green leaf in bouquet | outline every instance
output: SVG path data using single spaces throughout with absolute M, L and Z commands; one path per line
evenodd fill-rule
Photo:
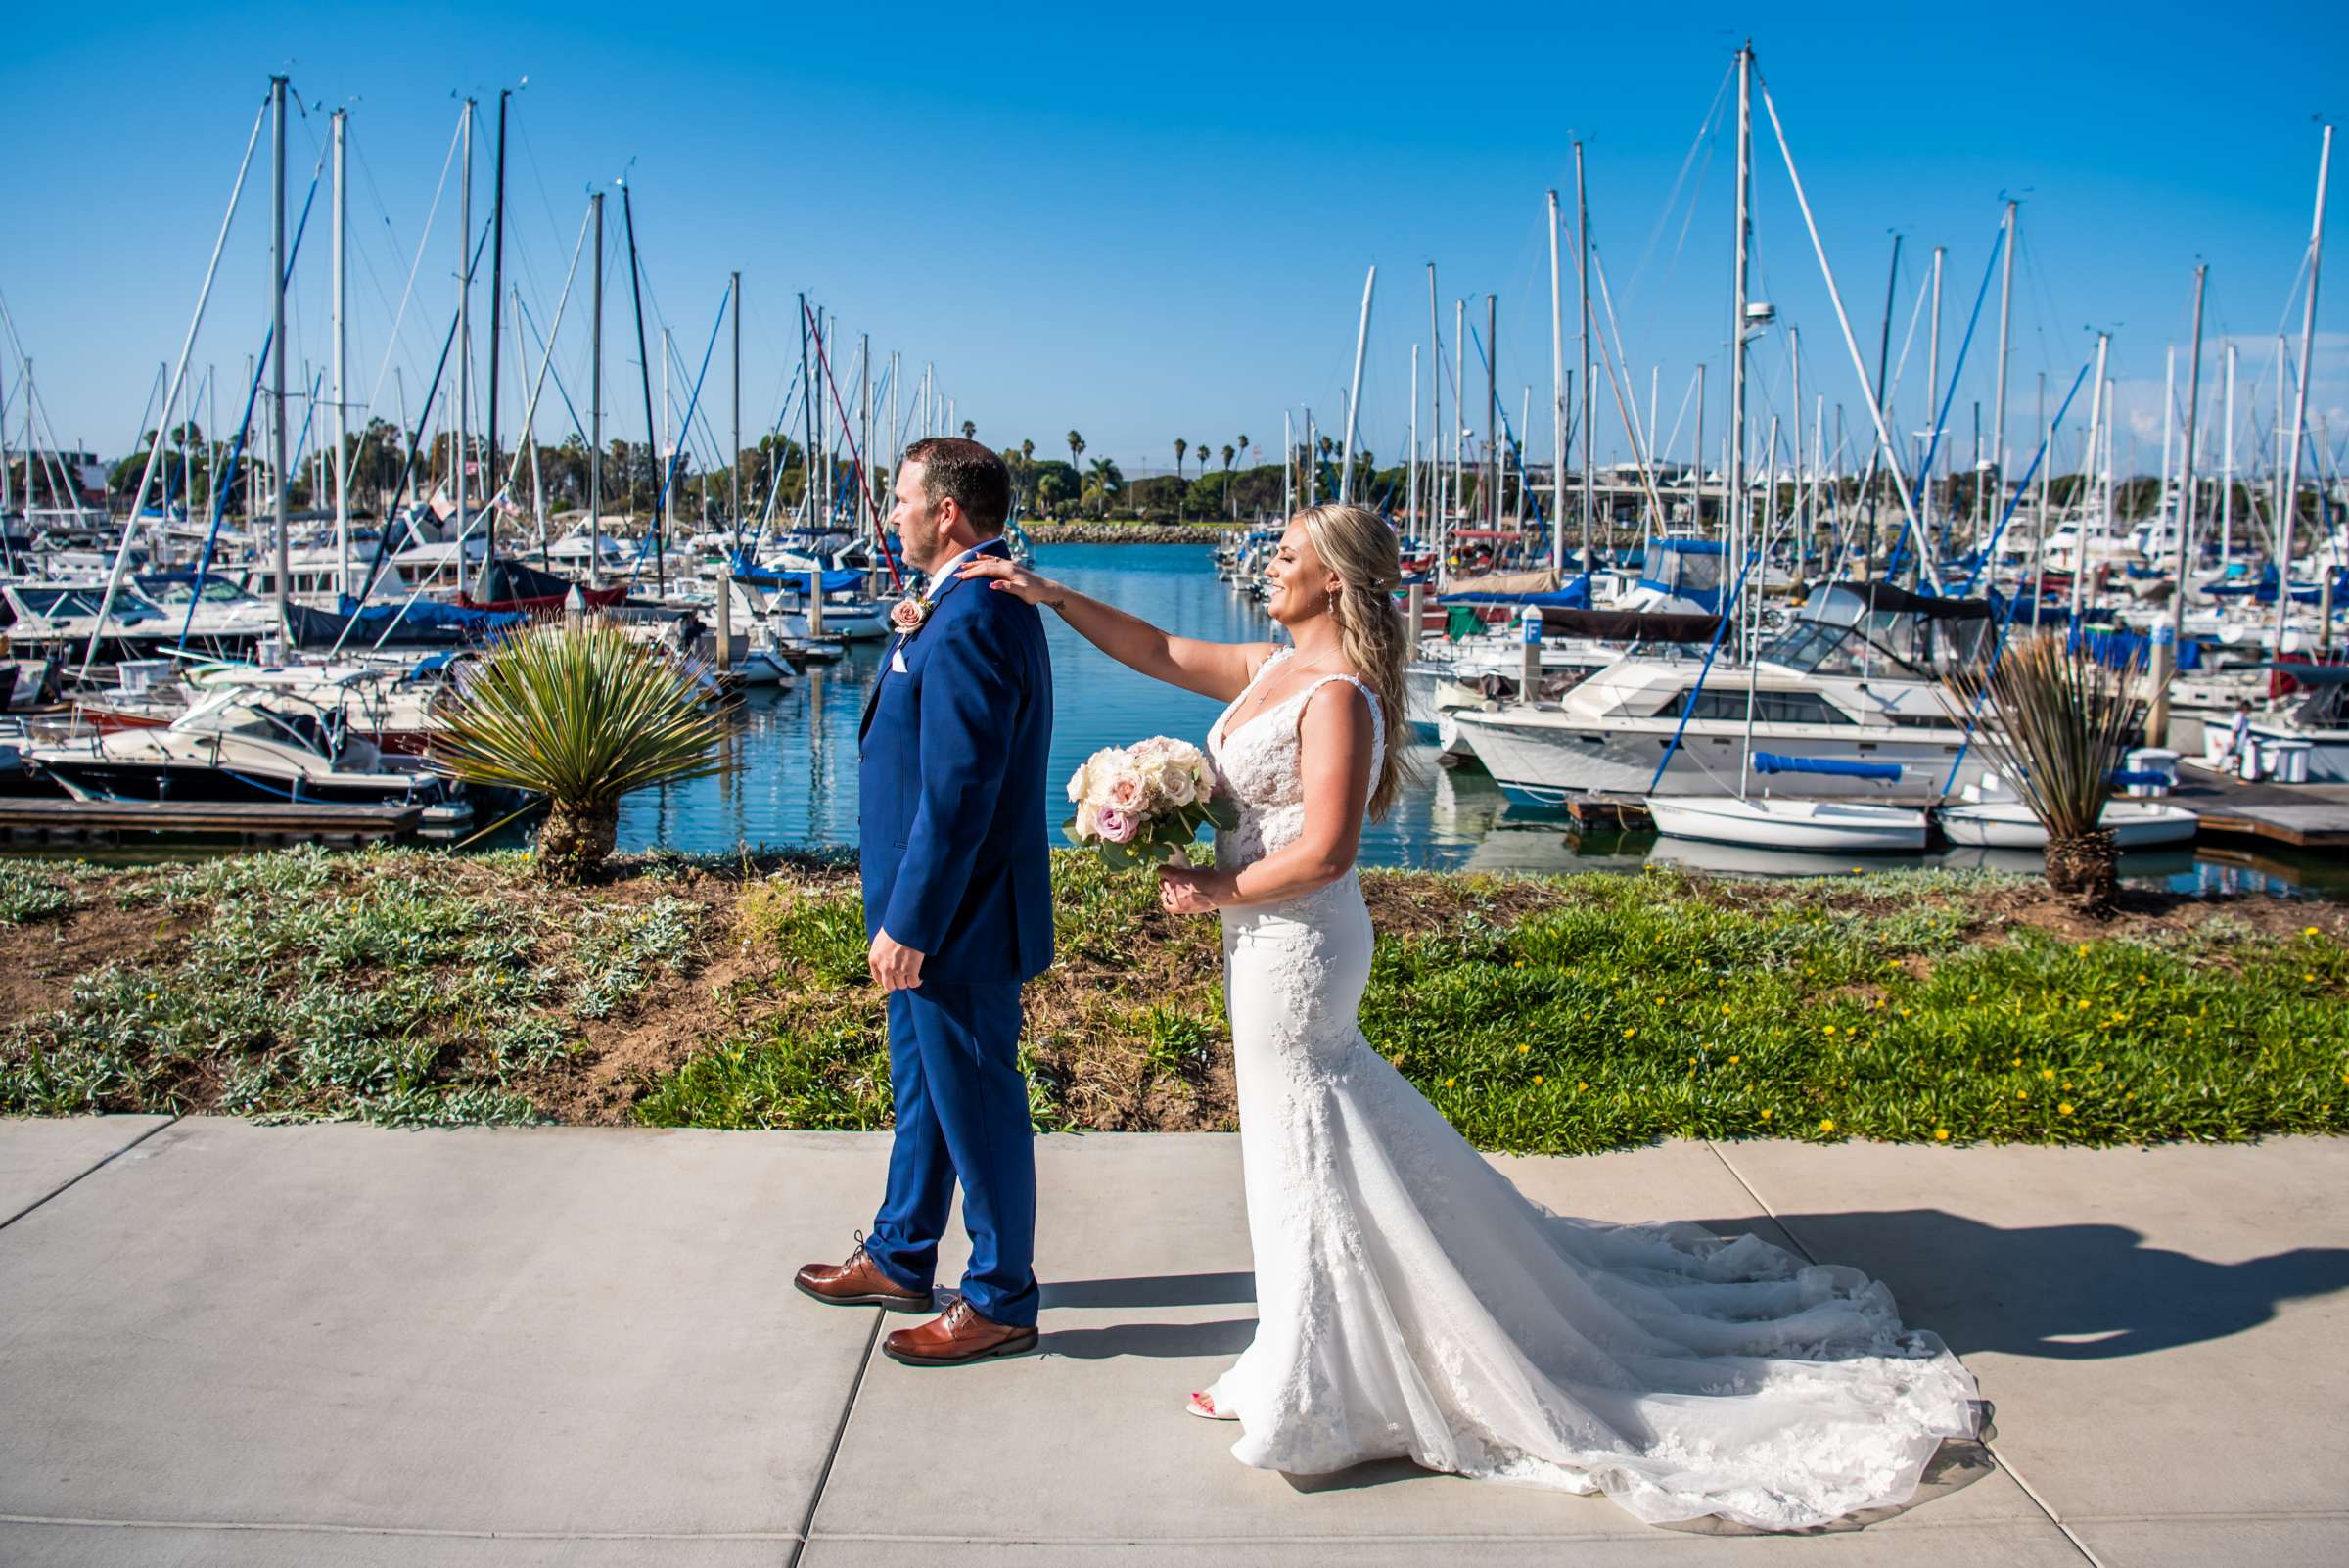
M 1210 797 L 1203 804 L 1204 817 L 1221 831 L 1230 831 L 1238 827 L 1239 815 L 1236 804 L 1226 795 L 1220 793 Z

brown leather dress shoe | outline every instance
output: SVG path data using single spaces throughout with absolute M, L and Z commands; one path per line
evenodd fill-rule
M 1036 1348 L 1039 1332 L 1033 1326 L 1013 1327 L 989 1320 L 957 1297 L 941 1316 L 913 1328 L 893 1331 L 883 1341 L 883 1351 L 897 1361 L 913 1366 L 952 1366 L 989 1359 L 1024 1354 Z
M 910 1291 L 897 1284 L 870 1259 L 861 1234 L 848 1258 L 842 1265 L 811 1264 L 799 1269 L 794 1282 L 800 1291 L 820 1301 L 835 1305 L 877 1306 L 901 1311 L 928 1311 L 934 1303 L 931 1290 Z

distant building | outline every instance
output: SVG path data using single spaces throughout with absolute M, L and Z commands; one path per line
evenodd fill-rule
M 80 501 L 87 506 L 103 508 L 107 497 L 108 469 L 94 452 L 8 449 L 5 453 L 10 500 L 16 507 L 25 506 L 28 496 L 36 506 L 72 505 L 72 499 L 64 492 L 66 486 L 78 487 Z

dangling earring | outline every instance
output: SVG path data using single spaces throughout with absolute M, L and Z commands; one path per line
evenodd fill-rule
M 1337 589 L 1325 589 L 1325 612 L 1334 620 L 1336 616 Z

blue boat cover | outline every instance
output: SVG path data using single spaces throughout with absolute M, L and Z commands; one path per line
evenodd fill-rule
M 1904 773 L 1900 764 L 1863 761 L 1835 759 L 1812 759 L 1758 752 L 1751 757 L 1754 767 L 1764 774 L 1802 773 L 1855 777 L 1887 782 L 1898 782 Z
M 1544 609 L 1576 610 L 1589 608 L 1590 604 L 1590 584 L 1587 575 L 1573 578 L 1558 590 L 1543 592 L 1462 592 L 1440 595 L 1438 603 L 1535 606 Z

